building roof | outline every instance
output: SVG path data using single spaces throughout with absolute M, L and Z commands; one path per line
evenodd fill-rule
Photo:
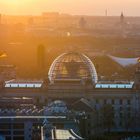
M 71 130 L 57 129 L 53 129 L 52 132 L 52 138 L 58 140 L 82 140 L 83 138 L 74 133 L 74 131 L 70 129 Z
M 131 89 L 133 87 L 133 83 L 119 84 L 114 83 L 110 84 L 101 84 L 99 83 L 95 85 L 95 88 L 99 89 L 102 88 L 110 88 L 123 89 Z
M 5 84 L 5 88 L 41 88 L 41 87 L 43 83 L 43 81 L 30 81 L 32 80 L 28 81 L 30 80 L 25 81 L 19 80 L 12 80 L 10 81 L 6 81 Z
M 47 115 L 42 116 L 41 114 L 41 116 L 37 116 L 31 115 L 33 116 L 26 116 L 28 115 L 24 116 L 9 116 L 5 115 L 7 116 L 0 116 L 0 119 L 66 119 L 66 116 L 45 116 Z
M 139 58 L 123 58 L 117 57 L 110 55 L 108 55 L 111 59 L 119 64 L 124 67 L 131 65 L 134 65 L 138 63 Z
M 94 109 L 94 108 L 88 100 L 84 98 L 81 98 L 81 99 L 75 102 L 71 105 L 73 109 L 74 108 L 76 110 L 81 111 L 82 110 L 89 111 L 93 111 Z

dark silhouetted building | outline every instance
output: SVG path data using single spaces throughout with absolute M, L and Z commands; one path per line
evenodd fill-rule
M 40 44 L 37 48 L 37 59 L 38 67 L 41 71 L 42 70 L 45 68 L 45 46 L 41 44 L 41 46 Z

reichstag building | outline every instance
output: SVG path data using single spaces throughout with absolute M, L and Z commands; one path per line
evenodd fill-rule
M 115 131 L 123 131 L 128 128 L 124 127 L 124 121 L 122 121 L 122 117 L 125 116 L 126 120 L 133 117 L 135 126 L 131 130 L 140 131 L 140 126 L 139 122 L 140 114 L 140 65 L 137 63 L 137 68 L 135 72 L 135 76 L 134 81 L 113 81 L 115 82 L 109 81 L 102 81 L 98 80 L 98 75 L 94 63 L 85 55 L 80 53 L 74 52 L 69 52 L 60 55 L 55 59 L 51 65 L 48 73 L 48 77 L 44 78 L 44 80 L 36 80 L 32 81 L 22 80 L 15 80 L 7 81 L 1 86 L 0 97 L 0 106 L 2 110 L 4 107 L 11 108 L 17 108 L 23 105 L 29 105 L 44 106 L 47 104 L 56 100 L 61 100 L 65 102 L 69 105 L 75 104 L 80 101 L 91 109 L 90 111 L 88 110 L 89 115 L 91 114 L 94 116 L 94 112 L 98 110 L 103 106 L 108 104 L 111 105 L 114 111 L 114 117 L 115 127 L 112 129 Z M 87 125 L 88 125 L 87 133 L 92 133 L 92 125 L 96 122 L 92 119 L 95 117 L 89 116 L 88 117 Z M 81 105 L 81 111 L 84 111 L 84 107 L 83 109 Z M 0 114 L 2 113 L 0 110 Z

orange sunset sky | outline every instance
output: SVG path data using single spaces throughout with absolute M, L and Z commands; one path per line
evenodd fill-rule
M 53 11 L 63 13 L 77 14 L 94 15 L 104 15 L 105 13 L 105 9 L 108 9 L 108 15 L 120 15 L 121 10 L 122 11 L 126 14 L 124 15 L 133 16 L 140 16 L 140 0 L 0 0 L 0 13 L 5 14 L 20 14 L 24 15 L 28 14 L 32 15 L 36 14 L 40 14 L 43 12 L 51 12 Z

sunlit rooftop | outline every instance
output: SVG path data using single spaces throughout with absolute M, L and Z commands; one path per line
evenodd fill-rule
M 117 84 L 113 83 L 111 84 L 96 84 L 95 88 L 112 88 L 125 89 L 131 89 L 133 87 L 133 83 L 128 83 L 130 84 L 126 83 L 128 84 Z
M 73 132 L 74 131 L 70 129 L 70 130 L 57 129 L 51 132 L 53 133 L 51 134 L 55 133 L 55 134 L 53 138 L 56 139 L 57 139 L 61 140 L 59 139 L 63 140 L 70 139 L 75 140 L 79 139 L 80 140 L 84 139 L 82 138 Z
M 9 81 L 6 81 L 5 84 L 5 88 L 41 88 L 43 81 L 39 80 L 41 81 L 37 80 L 39 81 L 35 80 L 37 81 L 31 80 L 25 80 L 27 81 L 23 80 L 25 81 L 21 80 L 13 80 Z

